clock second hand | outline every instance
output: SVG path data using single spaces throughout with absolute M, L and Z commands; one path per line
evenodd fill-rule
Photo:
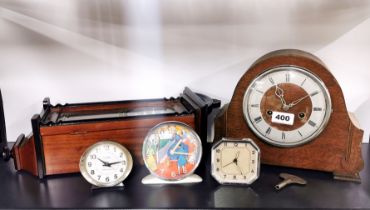
M 235 163 L 239 170 L 242 175 L 243 175 L 243 173 L 238 163 L 238 159 L 240 154 L 240 151 L 238 151 L 236 155 L 235 160 L 236 160 Z

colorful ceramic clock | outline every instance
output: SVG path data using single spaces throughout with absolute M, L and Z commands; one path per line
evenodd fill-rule
M 182 180 L 192 174 L 199 164 L 202 154 L 202 146 L 200 138 L 192 128 L 185 124 L 178 122 L 163 122 L 151 129 L 145 138 L 142 151 L 144 161 L 146 166 L 151 173 L 151 174 L 160 179 L 170 181 Z
M 212 147 L 211 158 L 211 172 L 213 177 L 221 184 L 242 184 L 249 185 L 253 183 L 259 176 L 260 166 L 260 150 L 256 144 L 250 139 L 244 139 L 240 140 L 223 138 L 222 140 L 218 142 Z
M 245 93 L 243 103 L 243 110 L 244 116 L 249 126 L 258 137 L 266 142 L 276 146 L 289 147 L 300 145 L 308 142 L 312 140 L 321 133 L 329 121 L 332 110 L 330 95 L 324 83 L 314 74 L 300 67 L 290 66 L 281 66 L 270 69 L 259 75 L 251 82 Z
M 126 178 L 129 174 L 131 170 L 133 165 L 133 161 L 130 153 L 125 147 L 118 143 L 111 141 L 101 141 L 90 146 L 84 153 L 81 157 L 79 166 L 81 173 L 86 180 L 93 185 L 99 187 L 110 187 L 118 185 L 122 183 Z

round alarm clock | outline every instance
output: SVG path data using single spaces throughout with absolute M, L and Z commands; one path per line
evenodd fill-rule
M 249 185 L 253 183 L 259 176 L 260 166 L 260 150 L 258 146 L 250 139 L 241 139 L 239 140 L 233 139 L 224 138 L 212 146 L 211 157 L 211 173 L 214 178 L 221 184 L 240 184 Z
M 80 159 L 80 163 L 79 165 L 81 173 L 86 180 L 93 185 L 99 187 L 110 187 L 118 185 L 124 181 L 127 177 L 132 169 L 133 163 L 132 157 L 129 151 L 125 147 L 118 143 L 111 141 L 101 141 L 90 146 L 83 154 Z
M 280 66 L 275 68 L 269 69 L 259 75 L 253 80 L 245 91 L 243 103 L 243 111 L 245 119 L 252 130 L 258 137 L 266 142 L 276 146 L 287 147 L 295 146 L 309 142 L 319 135 L 323 130 L 329 121 L 332 110 L 330 95 L 325 85 L 319 77 L 304 68 L 296 66 Z
M 191 175 L 198 166 L 202 155 L 202 146 L 200 138 L 194 130 L 186 124 L 178 122 L 165 122 L 157 125 L 150 130 L 144 141 L 142 152 L 144 162 L 151 174 L 160 179 L 170 181 L 180 180 Z

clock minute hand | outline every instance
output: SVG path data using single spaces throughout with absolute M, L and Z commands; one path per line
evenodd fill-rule
M 234 159 L 233 161 L 221 167 L 223 168 L 234 163 Z
M 221 167 L 223 167 L 223 168 L 231 164 L 235 163 L 237 166 L 237 161 L 238 163 L 237 158 L 234 158 L 231 162 Z
M 122 162 L 124 161 L 117 161 L 115 162 L 109 163 L 106 165 L 111 166 Z
M 173 154 L 184 155 L 191 155 L 188 153 L 182 152 L 178 152 L 174 151 Z
M 306 95 L 292 102 L 288 105 L 289 107 L 290 108 L 296 105 L 311 95 Z

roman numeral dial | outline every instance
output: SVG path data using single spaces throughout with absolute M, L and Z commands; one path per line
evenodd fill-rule
M 243 100 L 243 113 L 250 129 L 262 140 L 275 146 L 288 147 L 292 147 L 309 142 L 319 135 L 327 123 L 330 117 L 331 107 L 331 101 L 329 92 L 321 80 L 313 74 L 305 69 L 292 66 L 281 66 L 266 71 L 252 80 L 245 92 Z

